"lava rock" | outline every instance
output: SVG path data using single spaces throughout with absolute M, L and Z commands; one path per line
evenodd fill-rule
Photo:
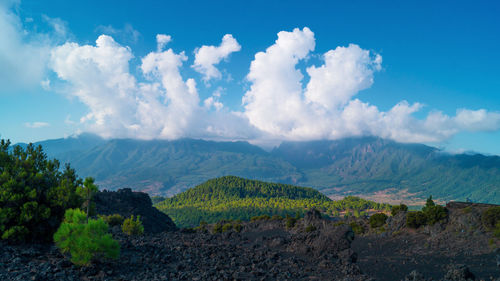
M 169 216 L 161 212 L 152 206 L 152 202 L 148 194 L 141 192 L 134 192 L 129 188 L 124 188 L 115 192 L 111 191 L 101 191 L 94 195 L 93 199 L 95 203 L 97 213 L 105 215 L 119 214 L 126 218 L 132 215 L 140 215 L 145 232 L 150 233 L 159 233 L 165 231 L 172 231 L 177 229 L 175 225 Z

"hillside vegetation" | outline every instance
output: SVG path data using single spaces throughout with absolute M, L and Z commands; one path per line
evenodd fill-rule
M 226 176 L 219 178 L 213 179 L 188 190 L 155 205 L 159 209 L 171 217 L 177 226 L 184 227 L 198 226 L 201 222 L 213 223 L 223 220 L 249 220 L 253 217 L 263 215 L 293 216 L 302 214 L 307 210 L 313 207 L 330 216 L 341 215 L 345 210 L 354 215 L 362 215 L 366 211 L 371 209 L 380 210 L 389 210 L 391 205 L 378 203 L 351 196 L 339 201 L 333 201 L 315 189 L 276 183 L 270 183 L 254 180 L 250 180 L 233 176 Z

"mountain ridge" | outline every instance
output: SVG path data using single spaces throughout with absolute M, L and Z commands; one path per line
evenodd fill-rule
M 85 134 L 83 138 L 78 137 L 37 142 L 43 146 L 49 157 L 59 159 L 63 162 L 70 162 L 82 176 L 95 176 L 101 188 L 114 190 L 125 187 L 147 192 L 151 194 L 172 196 L 209 179 L 229 175 L 233 175 L 250 179 L 313 187 L 328 195 L 362 195 L 405 190 L 409 198 L 425 198 L 431 194 L 442 200 L 464 200 L 469 198 L 475 201 L 489 203 L 500 203 L 500 157 L 477 154 L 449 154 L 439 149 L 421 144 L 405 144 L 376 137 L 365 137 L 303 142 L 284 142 L 269 152 L 247 142 L 221 142 L 189 139 L 167 140 L 102 139 L 97 137 L 93 140 L 91 135 Z

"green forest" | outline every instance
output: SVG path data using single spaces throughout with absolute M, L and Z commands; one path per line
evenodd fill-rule
M 378 203 L 351 196 L 346 197 L 342 200 L 333 201 L 315 189 L 284 184 L 270 183 L 254 180 L 250 180 L 233 176 L 225 176 L 208 181 L 155 205 L 160 210 L 170 216 L 178 227 L 190 227 L 197 226 L 202 222 L 213 223 L 223 220 L 250 220 L 253 216 L 268 215 L 301 215 L 310 208 L 315 208 L 328 216 L 352 215 L 357 216 L 362 216 L 369 210 L 381 210 L 390 211 L 391 205 Z

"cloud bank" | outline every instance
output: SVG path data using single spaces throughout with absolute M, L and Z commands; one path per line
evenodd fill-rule
M 76 98 L 89 109 L 74 125 L 76 130 L 90 131 L 109 138 L 172 139 L 186 137 L 225 140 L 246 140 L 258 143 L 275 143 L 285 140 L 337 139 L 342 137 L 371 135 L 403 142 L 441 142 L 460 132 L 496 131 L 500 129 L 500 112 L 491 112 L 484 110 L 458 109 L 453 117 L 436 110 L 432 111 L 424 118 L 416 118 L 414 114 L 424 107 L 419 103 L 400 102 L 387 111 L 381 111 L 375 105 L 362 101 L 356 97 L 359 92 L 372 86 L 376 73 L 382 69 L 382 57 L 355 44 L 336 47 L 322 54 L 314 53 L 316 41 L 314 33 L 308 28 L 278 32 L 276 41 L 266 49 L 257 53 L 251 62 L 246 79 L 250 87 L 242 96 L 242 111 L 232 111 L 225 105 L 221 92 L 226 91 L 220 87 L 209 98 L 201 99 L 195 78 L 184 78 L 183 69 L 190 60 L 184 51 L 177 52 L 167 46 L 173 37 L 158 33 L 156 49 L 143 57 L 135 58 L 131 48 L 120 44 L 110 35 L 100 35 L 94 44 L 81 45 L 74 42 L 59 44 L 54 43 L 66 39 L 70 33 L 63 21 L 46 16 L 42 18 L 54 29 L 53 34 L 31 34 L 25 30 L 20 19 L 10 8 L 16 1 L 0 1 L 0 83 L 7 91 L 33 85 L 50 89 L 52 82 L 45 77 L 48 69 L 55 73 L 69 96 Z M 205 83 L 223 77 L 217 65 L 242 48 L 234 36 L 226 33 L 218 46 L 205 45 L 195 50 L 192 68 L 199 73 Z M 132 59 L 138 59 L 142 77 L 136 77 L 130 70 Z M 320 56 L 320 64 L 300 69 L 299 65 L 309 64 L 309 56 Z M 42 122 L 25 123 L 29 128 L 39 128 L 49 125 Z
M 162 50 L 172 38 L 167 35 L 157 34 L 157 50 L 141 58 L 140 68 L 148 83 L 139 83 L 129 70 L 130 59 L 134 58 L 131 48 L 118 44 L 111 36 L 101 35 L 94 46 L 69 43 L 53 48 L 51 56 L 51 67 L 58 77 L 72 85 L 71 93 L 88 106 L 90 112 L 80 120 L 88 129 L 105 137 L 128 137 L 148 139 L 173 139 L 184 137 L 223 139 L 242 139 L 256 142 L 265 141 L 335 139 L 344 137 L 372 135 L 404 142 L 441 142 L 462 131 L 494 131 L 500 129 L 500 113 L 481 110 L 459 109 L 454 117 L 435 110 L 422 119 L 418 119 L 413 115 L 422 108 L 421 104 L 402 101 L 386 112 L 355 97 L 359 92 L 372 86 L 375 73 L 381 70 L 382 57 L 354 44 L 330 50 L 321 55 L 322 64 L 318 66 L 308 66 L 303 74 L 297 65 L 311 55 L 315 47 L 314 32 L 306 28 L 279 32 L 277 40 L 264 51 L 256 54 L 247 76 L 251 88 L 242 96 L 243 112 L 233 112 L 225 108 L 221 101 L 220 88 L 213 96 L 201 101 L 198 93 L 196 81 L 192 78 L 184 79 L 180 70 L 188 59 L 184 51 L 177 53 L 172 49 Z M 193 67 L 202 74 L 204 81 L 221 77 L 220 71 L 214 66 L 241 47 L 231 35 L 225 35 L 220 46 L 204 46 L 196 50 Z M 305 73 L 309 78 L 308 84 L 303 84 Z

